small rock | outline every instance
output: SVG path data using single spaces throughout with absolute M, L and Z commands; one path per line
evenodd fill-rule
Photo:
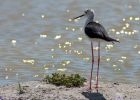
M 115 85 L 119 85 L 119 83 L 117 82 L 112 83 Z
M 62 86 L 59 86 L 58 89 L 64 89 L 66 87 Z
M 19 97 L 18 100 L 24 100 L 24 98 L 23 97 Z
M 43 88 L 42 93 L 46 93 L 48 91 L 44 89 Z
M 127 98 L 126 94 L 124 97 L 125 98 Z

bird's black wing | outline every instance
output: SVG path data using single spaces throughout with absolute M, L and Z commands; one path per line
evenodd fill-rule
M 101 24 L 94 22 L 90 22 L 90 24 L 89 22 L 85 28 L 85 32 L 87 36 L 91 38 L 95 38 L 102 39 L 106 41 L 114 43 L 112 42 L 119 42 L 119 41 L 110 37 L 109 36 L 105 29 Z
M 108 37 L 108 35 L 105 29 L 101 24 L 94 22 L 90 22 L 90 24 L 89 22 L 85 28 L 85 33 L 91 38 L 99 38 L 103 39 L 107 37 Z

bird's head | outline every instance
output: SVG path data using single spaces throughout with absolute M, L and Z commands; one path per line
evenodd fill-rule
M 86 17 L 87 16 L 94 16 L 94 10 L 92 9 L 88 9 L 84 11 Z
M 88 16 L 86 17 L 90 16 L 94 17 L 94 10 L 92 9 L 88 9 L 83 12 L 85 13 L 77 17 L 73 18 L 74 19 L 81 18 L 79 17 Z

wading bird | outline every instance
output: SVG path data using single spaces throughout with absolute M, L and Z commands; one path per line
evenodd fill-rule
M 115 42 L 119 42 L 119 41 L 110 37 L 109 36 L 107 32 L 104 27 L 100 24 L 94 21 L 94 11 L 91 9 L 89 9 L 85 11 L 84 14 L 81 15 L 77 17 L 73 18 L 73 20 L 81 17 L 86 16 L 87 18 L 85 24 L 84 30 L 86 35 L 90 38 L 91 42 L 91 46 L 92 58 L 92 65 L 90 77 L 89 89 L 91 90 L 92 80 L 92 76 L 94 61 L 93 45 L 93 41 L 97 41 L 98 43 L 98 63 L 96 77 L 97 77 L 96 81 L 96 85 L 95 87 L 98 93 L 98 77 L 99 73 L 100 57 L 100 41 L 103 40 L 105 41 L 114 43 Z

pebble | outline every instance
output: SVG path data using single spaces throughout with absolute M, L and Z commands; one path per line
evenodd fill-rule
M 119 83 L 117 82 L 112 83 L 115 85 L 119 85 Z

